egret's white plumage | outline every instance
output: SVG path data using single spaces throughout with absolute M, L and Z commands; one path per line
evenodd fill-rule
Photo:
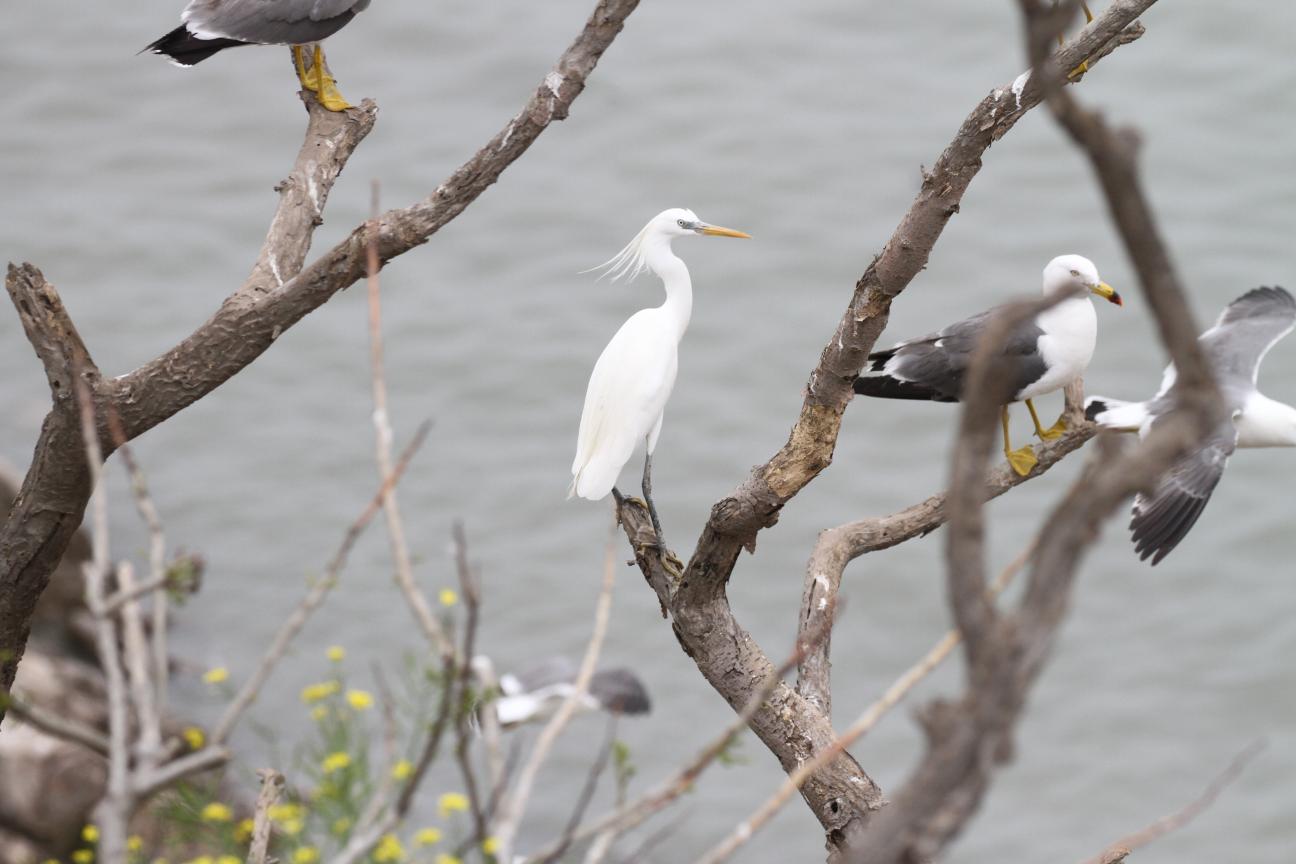
M 745 233 L 705 224 L 691 210 L 674 208 L 664 211 L 648 222 L 629 244 L 601 267 L 615 280 L 634 278 L 647 268 L 661 279 L 667 296 L 663 305 L 638 311 L 625 322 L 603 350 L 590 377 L 580 423 L 569 494 L 597 501 L 612 491 L 619 474 L 640 443 L 645 443 L 647 458 L 653 453 L 661 428 L 664 409 L 676 379 L 678 345 L 688 325 L 692 309 L 692 284 L 686 265 L 671 249 L 673 239 L 696 234 L 712 236 L 747 237 Z M 646 458 L 645 480 L 649 469 Z

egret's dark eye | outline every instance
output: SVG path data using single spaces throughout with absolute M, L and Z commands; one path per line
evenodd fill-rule
M 1079 277 L 1080 275 L 1078 271 L 1074 269 L 1070 271 L 1070 275 L 1074 277 Z
M 680 228 L 687 228 L 688 224 L 685 220 L 681 219 L 676 221 Z

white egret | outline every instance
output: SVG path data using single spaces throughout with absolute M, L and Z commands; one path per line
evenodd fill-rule
M 178 65 L 191 66 L 226 48 L 249 44 L 290 45 L 299 79 L 303 87 L 316 93 L 320 104 L 332 111 L 340 111 L 350 107 L 339 91 L 325 64 L 320 41 L 338 31 L 369 6 L 370 0 L 191 0 L 181 14 L 182 24 L 143 49 L 167 56 Z M 312 47 L 312 67 L 305 68 L 304 46 Z
M 1049 440 L 1060 437 L 1065 427 L 1061 417 L 1049 430 L 1042 427 L 1031 398 L 1060 389 L 1083 374 L 1091 359 L 1096 345 L 1097 316 L 1088 295 L 1063 300 L 1013 329 L 1000 349 L 1003 361 L 1009 365 L 1014 386 L 1012 401 L 1025 401 L 1039 438 Z M 998 311 L 998 307 L 949 326 L 933 334 L 900 343 L 890 349 L 869 354 L 870 366 L 854 383 L 855 393 L 874 397 L 959 402 L 965 375 L 978 340 Z M 1043 294 L 1082 288 L 1121 306 L 1120 294 L 1100 280 L 1094 263 L 1081 255 L 1061 255 L 1050 261 L 1043 271 Z M 1038 462 L 1030 445 L 1013 451 L 1009 437 L 1008 405 L 1001 412 L 1005 456 L 1014 470 L 1024 477 Z
M 1269 349 L 1296 326 L 1296 298 L 1280 287 L 1260 287 L 1243 295 L 1228 305 L 1213 327 L 1199 337 L 1200 346 L 1212 366 L 1229 417 L 1193 451 L 1172 466 L 1151 495 L 1139 494 L 1134 501 L 1130 526 L 1136 553 L 1142 561 L 1151 556 L 1155 566 L 1183 539 L 1202 513 L 1235 448 L 1296 447 L 1296 408 L 1268 398 L 1257 390 L 1258 368 Z M 1086 402 L 1086 416 L 1105 427 L 1145 435 L 1176 407 L 1171 388 L 1177 376 L 1173 363 L 1165 371 L 1160 391 L 1147 402 L 1128 403 L 1096 396 Z
M 651 495 L 651 459 L 661 429 L 664 409 L 676 379 L 679 343 L 689 323 L 692 306 L 692 286 L 688 269 L 670 246 L 674 239 L 693 235 L 750 238 L 746 233 L 703 223 L 691 210 L 675 208 L 658 213 L 619 253 L 602 266 L 614 281 L 623 278 L 631 280 L 647 268 L 662 280 L 667 298 L 661 306 L 639 310 L 622 325 L 598 358 L 588 384 L 581 418 L 568 498 L 574 495 L 599 501 L 611 491 L 619 498 L 615 485 L 621 470 L 641 443 L 646 447 L 642 489 L 659 545 L 663 543 L 660 523 Z

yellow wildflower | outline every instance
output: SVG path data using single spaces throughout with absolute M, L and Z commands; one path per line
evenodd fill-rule
M 251 837 L 254 830 L 255 824 L 253 819 L 242 819 L 235 827 L 235 838 L 237 842 L 242 843 L 247 842 Z
M 312 704 L 323 700 L 341 691 L 340 684 L 337 680 L 330 680 L 325 682 L 309 685 L 301 690 L 301 700 L 307 704 Z
M 332 832 L 336 835 L 344 835 L 352 828 L 352 819 L 345 817 L 341 817 L 334 821 L 331 827 Z
M 201 812 L 201 820 L 209 822 L 226 822 L 231 821 L 233 815 L 231 810 L 227 805 L 217 802 L 211 802 L 204 807 Z
M 227 681 L 229 677 L 229 672 L 227 668 L 223 666 L 219 666 L 209 670 L 201 677 L 205 683 L 215 685 Z
M 295 803 L 280 803 L 269 807 L 267 813 L 271 820 L 278 822 L 302 818 L 304 811 L 302 805 Z
M 366 691 L 360 690 L 349 690 L 346 695 L 347 702 L 354 710 L 365 710 L 372 707 L 374 701 L 372 695 Z
M 493 836 L 485 838 L 482 844 L 482 849 L 485 854 L 493 856 L 499 852 L 501 845 L 499 839 Z
M 142 850 L 143 844 L 142 836 L 137 835 L 130 835 L 127 839 L 127 849 L 129 852 L 136 853 Z
M 441 604 L 446 607 L 453 607 L 458 601 L 458 596 L 457 592 L 449 588 L 442 588 L 439 594 L 439 600 Z
M 321 705 L 317 705 L 311 709 L 310 715 L 313 720 L 320 722 L 328 716 L 328 710 L 327 706 Z
M 414 766 L 409 760 L 401 759 L 393 767 L 391 773 L 392 778 L 396 780 L 404 780 L 412 776 L 414 770 Z
M 391 834 L 387 834 L 382 837 L 372 853 L 373 860 L 382 864 L 388 864 L 405 860 L 405 850 L 397 837 Z
M 81 838 L 87 843 L 96 843 L 99 838 L 99 831 L 95 825 L 91 824 L 86 824 L 81 831 Z
M 152 860 L 151 864 L 169 864 L 168 859 L 160 857 Z
M 195 726 L 191 726 L 185 728 L 182 732 L 182 736 L 185 741 L 192 750 L 197 750 L 202 748 L 205 743 L 205 734 L 201 728 Z
M 89 849 L 78 849 L 72 853 L 71 860 L 76 864 L 89 864 L 94 861 L 94 852 Z
M 438 809 L 442 818 L 448 817 L 451 813 L 466 811 L 469 806 L 469 802 L 466 796 L 461 793 L 443 793 L 438 800 Z
M 320 853 L 318 849 L 312 846 L 303 846 L 296 849 L 293 853 L 291 857 L 292 864 L 316 864 L 320 859 Z
M 214 860 L 210 856 L 204 855 L 185 862 L 185 864 L 215 864 Z
M 414 845 L 421 847 L 431 846 L 437 844 L 442 839 L 442 833 L 439 829 L 432 827 L 419 830 L 414 836 L 413 841 Z
M 341 662 L 345 657 L 345 649 L 339 645 L 332 645 L 326 651 L 327 659 L 333 662 Z
M 323 772 L 327 774 L 347 768 L 351 763 L 350 757 L 348 753 L 339 751 L 326 756 L 321 765 Z
M 243 861 L 237 857 L 232 855 L 221 855 L 216 859 L 215 864 L 243 864 Z
M 284 834 L 290 836 L 294 836 L 300 833 L 303 829 L 304 825 L 303 820 L 299 819 L 288 819 L 280 823 L 279 827 Z
M 462 864 L 461 859 L 451 855 L 443 853 L 436 855 L 435 864 Z

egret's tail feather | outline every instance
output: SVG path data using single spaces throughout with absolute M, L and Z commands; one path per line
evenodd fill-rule
M 1123 431 L 1138 431 L 1148 419 L 1148 413 L 1144 402 L 1126 402 L 1099 396 L 1087 398 L 1085 405 L 1085 418 L 1105 428 Z
M 608 460 L 596 458 L 575 472 L 568 497 L 577 496 L 590 500 L 601 500 L 610 493 L 620 472 L 621 464 L 611 464 Z

